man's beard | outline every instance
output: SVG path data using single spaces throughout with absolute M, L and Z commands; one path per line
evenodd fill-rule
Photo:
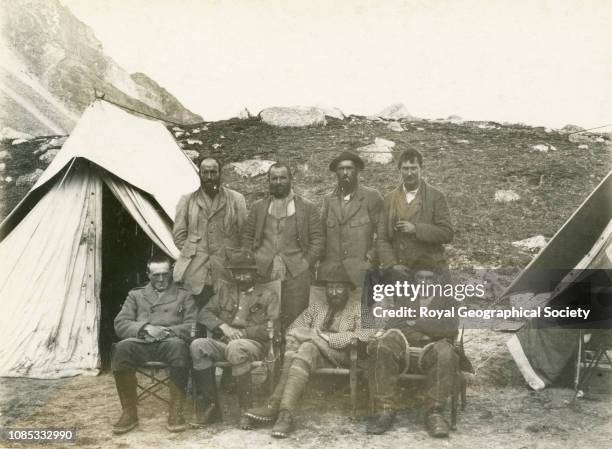
M 270 194 L 276 198 L 283 198 L 287 197 L 290 191 L 290 186 L 288 185 L 271 185 L 270 188 Z
M 342 192 L 346 192 L 349 193 L 353 191 L 354 191 L 356 184 L 356 179 L 348 177 L 342 177 L 338 182 L 339 187 Z
M 219 192 L 220 181 L 218 180 L 207 180 L 202 182 L 201 184 L 204 191 L 205 192 L 210 195 L 214 195 Z
M 328 298 L 328 303 L 331 308 L 337 311 L 342 309 L 345 305 L 348 299 L 348 297 L 338 296 L 335 296 Z

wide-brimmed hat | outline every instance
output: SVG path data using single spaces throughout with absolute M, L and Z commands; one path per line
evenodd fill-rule
M 324 262 L 319 266 L 317 280 L 324 283 L 333 282 L 339 282 L 349 284 L 351 289 L 355 289 L 355 285 L 351 280 L 344 267 L 341 263 L 335 262 Z
M 249 269 L 256 270 L 257 266 L 253 255 L 250 251 L 242 250 L 236 250 L 230 255 L 229 260 L 226 266 L 227 269 Z
M 356 154 L 348 151 L 344 151 L 330 162 L 329 167 L 330 171 L 335 171 L 338 164 L 342 161 L 350 160 L 355 163 L 356 167 L 360 170 L 364 169 L 365 165 L 364 161 Z

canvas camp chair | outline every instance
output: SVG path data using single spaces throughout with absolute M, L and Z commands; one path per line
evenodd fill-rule
M 600 370 L 612 371 L 612 359 L 610 355 L 612 351 L 612 336 L 609 331 L 595 330 L 587 334 L 588 330 L 580 329 L 576 368 L 576 372 L 574 382 L 575 398 L 583 396 L 583 389 L 588 386 L 594 375 Z

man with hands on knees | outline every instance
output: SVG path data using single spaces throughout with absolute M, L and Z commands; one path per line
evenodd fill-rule
M 131 290 L 114 322 L 115 331 L 122 340 L 116 344 L 112 357 L 112 368 L 119 397 L 123 411 L 121 417 L 113 426 L 113 433 L 118 434 L 126 433 L 138 425 L 137 406 L 137 382 L 134 369 L 148 361 L 162 361 L 169 365 L 170 378 L 169 387 L 170 397 L 167 430 L 174 432 L 185 430 L 186 426 L 182 413 L 189 370 L 189 350 L 188 341 L 196 315 L 196 307 L 190 292 L 172 282 L 171 260 L 165 256 L 151 258 L 147 266 L 149 282 L 146 286 Z

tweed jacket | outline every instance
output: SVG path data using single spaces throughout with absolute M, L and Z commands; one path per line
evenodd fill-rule
M 375 189 L 359 185 L 343 214 L 341 202 L 337 190 L 324 197 L 321 218 L 325 241 L 325 254 L 323 260 L 342 263 L 353 283 L 359 288 L 362 284 L 365 271 L 373 266 L 378 266 L 378 260 L 375 242 L 375 236 L 380 214 L 383 208 L 383 199 L 379 192 Z
M 229 279 L 229 275 L 225 267 L 228 257 L 228 251 L 235 250 L 240 247 L 240 234 L 241 228 L 246 218 L 246 204 L 244 196 L 238 192 L 222 186 L 219 192 L 217 201 L 213 204 L 217 207 L 208 214 L 197 190 L 182 197 L 177 205 L 175 221 L 173 229 L 173 237 L 180 254 L 174 268 L 173 278 L 175 282 L 181 282 L 196 295 L 201 292 L 205 284 L 215 285 L 219 279 Z
M 352 294 L 344 308 L 340 313 L 339 322 L 339 332 L 329 334 L 329 344 L 332 349 L 343 349 L 349 346 L 352 339 L 356 338 L 360 341 L 365 342 L 377 331 L 373 329 L 363 329 L 361 325 L 361 303 L 359 299 Z M 311 287 L 310 304 L 296 319 L 288 328 L 287 332 L 299 328 L 322 329 L 326 317 L 329 310 L 329 306 L 325 294 L 325 289 L 321 287 Z
M 237 284 L 220 281 L 218 290 L 208 303 L 200 310 L 197 321 L 213 332 L 222 324 L 227 324 L 233 327 L 242 328 L 246 333 L 246 338 L 263 342 L 268 339 L 267 326 L 268 320 L 278 320 L 280 313 L 280 281 L 274 281 L 264 284 L 256 284 L 251 290 L 246 292 L 241 297 Z
M 423 180 L 422 179 L 417 196 L 421 202 L 421 207 L 411 221 L 415 224 L 416 234 L 409 235 L 395 232 L 394 227 L 397 221 L 398 204 L 405 201 L 405 195 L 401 185 L 385 196 L 384 207 L 378 225 L 378 250 L 383 268 L 387 268 L 397 264 L 402 264 L 412 268 L 420 262 L 429 262 L 437 268 L 449 269 L 444 253 L 443 245 L 452 241 L 454 233 L 449 210 L 444 194 Z
M 129 292 L 121 310 L 114 320 L 114 326 L 117 336 L 122 339 L 130 338 L 137 339 L 142 328 L 148 324 L 168 327 L 176 336 L 184 340 L 189 341 L 192 325 L 196 320 L 197 311 L 194 300 L 189 291 L 173 283 L 164 292 L 158 293 L 149 282 L 146 286 L 133 289 Z
M 323 237 L 319 212 L 314 203 L 296 194 L 294 195 L 295 211 L 295 215 L 297 222 L 297 235 L 298 243 L 306 260 L 311 268 L 321 256 L 323 252 Z M 257 201 L 253 205 L 244 226 L 242 234 L 242 246 L 246 249 L 255 252 L 262 245 L 262 241 L 265 222 L 268 215 L 268 209 L 272 198 L 269 196 L 265 198 Z

